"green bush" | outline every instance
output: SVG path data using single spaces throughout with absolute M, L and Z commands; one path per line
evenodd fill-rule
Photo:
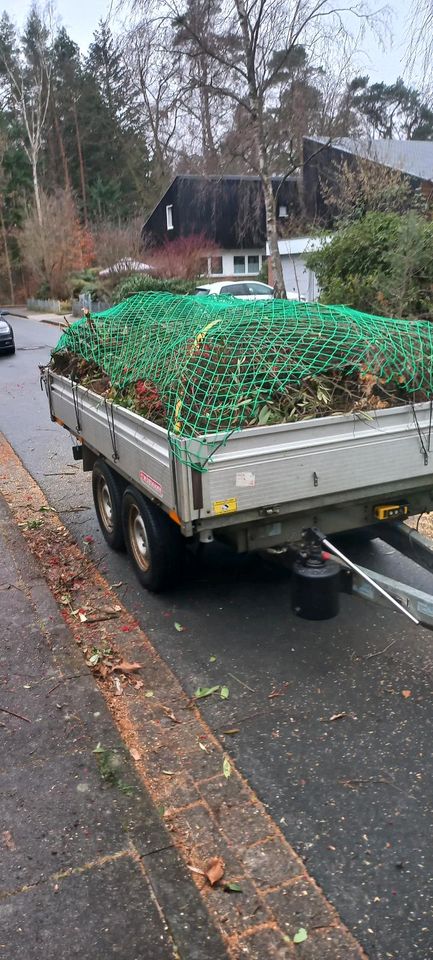
M 193 293 L 197 285 L 196 280 L 176 279 L 159 279 L 152 276 L 140 274 L 126 278 L 119 283 L 113 290 L 113 302 L 117 303 L 139 292 L 166 292 L 174 294 L 189 294 Z
M 360 310 L 386 316 L 433 318 L 433 224 L 414 212 L 401 215 L 394 213 L 371 212 L 361 219 L 346 225 L 336 233 L 330 243 L 307 257 L 307 264 L 316 274 L 321 290 L 320 298 L 323 303 L 342 303 Z
M 77 299 L 80 294 L 90 294 L 92 300 L 108 300 L 112 298 L 107 287 L 99 276 L 99 268 L 89 268 L 70 275 L 67 282 L 67 288 L 69 293 L 72 298 Z

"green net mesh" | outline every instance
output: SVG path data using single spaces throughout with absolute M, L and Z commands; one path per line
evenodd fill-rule
M 234 298 L 189 296 L 152 293 L 137 295 L 104 312 L 79 320 L 64 331 L 54 353 L 54 368 L 61 370 L 61 357 L 73 355 L 95 365 L 93 381 L 87 366 L 85 380 L 79 364 L 69 375 L 92 386 L 101 374 L 106 377 L 106 396 L 134 409 L 167 428 L 175 456 L 197 469 L 204 470 L 213 452 L 238 428 L 303 419 L 325 414 L 393 404 L 432 397 L 432 327 L 426 322 L 395 320 L 367 315 L 345 307 L 279 300 L 243 301 Z M 373 402 L 371 390 L 373 379 L 377 401 Z

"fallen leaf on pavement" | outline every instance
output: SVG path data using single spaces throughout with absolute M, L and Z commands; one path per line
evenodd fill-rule
M 223 877 L 225 870 L 225 864 L 221 857 L 213 857 L 206 865 L 205 874 L 211 886 L 213 886 Z
M 7 830 L 2 832 L 2 838 L 4 846 L 10 851 L 16 850 L 16 845 L 12 835 L 10 831 Z
M 331 715 L 329 718 L 320 718 L 322 723 L 323 722 L 331 722 L 345 718 L 349 715 L 345 711 Z
M 217 684 L 216 686 L 199 688 L 196 691 L 194 695 L 195 699 L 201 699 L 210 696 L 221 688 Z
M 225 686 L 222 686 L 220 690 L 220 695 L 221 699 L 225 700 L 229 698 L 229 688 Z
M 174 626 L 177 632 L 184 632 L 185 628 L 178 622 L 174 622 Z
M 206 876 L 205 871 L 199 868 L 193 866 L 189 864 L 187 864 L 187 868 L 192 872 L 202 876 Z
M 133 672 L 142 668 L 141 664 L 135 662 L 131 663 L 126 661 L 122 661 L 111 668 L 111 672 L 117 672 L 115 671 L 126 673 Z
M 227 735 L 232 735 L 236 734 L 240 732 L 240 729 L 238 728 L 234 728 L 230 729 L 222 730 L 222 734 Z
M 293 938 L 293 943 L 298 944 L 300 944 L 306 941 L 308 937 L 308 934 L 306 929 L 302 927 L 301 926 Z
M 402 696 L 406 699 L 410 697 L 412 692 L 409 690 L 403 690 L 402 692 Z
M 142 755 L 140 751 L 139 750 L 135 748 L 130 748 L 130 753 L 132 757 L 135 761 L 138 761 L 142 759 Z
M 225 892 L 229 892 L 242 893 L 242 889 L 239 883 L 233 882 L 228 882 L 226 883 L 225 883 L 223 888 Z
M 232 770 L 230 762 L 228 758 L 229 757 L 224 757 L 223 764 L 223 772 L 224 776 L 228 779 L 231 775 Z

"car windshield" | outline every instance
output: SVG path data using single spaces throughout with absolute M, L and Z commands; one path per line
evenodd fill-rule
M 260 295 L 273 296 L 273 288 L 266 284 L 259 282 L 249 282 L 247 284 L 250 295 Z
M 195 291 L 195 295 L 198 295 L 205 296 L 209 295 L 209 290 L 205 288 L 201 287 L 197 287 Z

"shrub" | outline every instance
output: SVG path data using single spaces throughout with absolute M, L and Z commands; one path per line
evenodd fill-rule
M 331 242 L 307 257 L 307 264 L 316 274 L 321 289 L 320 300 L 327 303 L 342 303 L 363 311 L 398 317 L 433 317 L 433 258 L 431 253 L 433 246 L 433 224 L 414 212 L 406 214 L 373 212 L 360 219 L 348 224 L 336 233 Z
M 117 303 L 139 292 L 166 292 L 176 294 L 189 294 L 193 293 L 196 287 L 196 281 L 176 278 L 168 279 L 162 279 L 147 275 L 134 275 L 123 280 L 114 288 L 113 295 L 113 302 Z

